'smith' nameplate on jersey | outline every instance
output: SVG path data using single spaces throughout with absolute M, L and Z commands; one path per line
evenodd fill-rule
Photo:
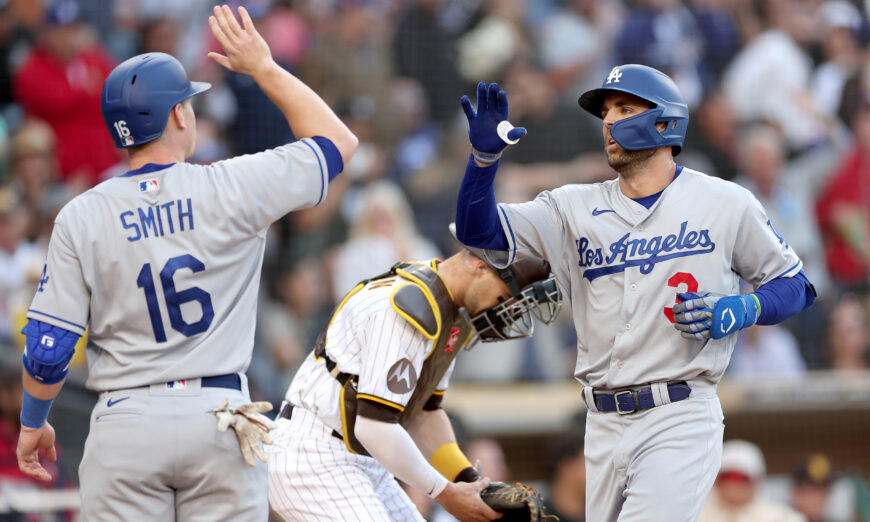
M 184 200 L 176 200 L 151 206 L 139 207 L 134 210 L 123 211 L 119 216 L 123 228 L 131 232 L 126 239 L 131 242 L 144 238 L 161 237 L 165 235 L 194 229 L 194 213 L 191 197 Z

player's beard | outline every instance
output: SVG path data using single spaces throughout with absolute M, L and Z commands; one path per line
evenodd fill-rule
M 621 174 L 625 175 L 629 175 L 636 171 L 645 167 L 650 158 L 652 158 L 657 149 L 649 149 L 630 151 L 618 146 L 609 151 L 606 151 L 609 166 Z

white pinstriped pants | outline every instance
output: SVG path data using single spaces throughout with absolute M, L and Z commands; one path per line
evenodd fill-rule
M 309 411 L 295 407 L 290 420 L 279 419 L 275 430 L 271 433 L 273 444 L 267 445 L 269 477 L 269 503 L 272 510 L 285 520 L 305 522 L 318 521 L 424 521 L 414 505 L 391 474 L 373 458 L 354 454 L 348 451 L 342 441 L 331 434 L 332 430 Z

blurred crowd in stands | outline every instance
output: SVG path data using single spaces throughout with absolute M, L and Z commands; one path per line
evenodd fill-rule
M 499 202 L 523 201 L 567 181 L 590 183 L 615 177 L 602 152 L 600 121 L 579 110 L 576 100 L 581 91 L 598 85 L 616 63 L 644 63 L 674 76 L 691 107 L 690 130 L 678 163 L 747 186 L 764 205 L 774 226 L 800 255 L 819 295 L 817 305 L 780 326 L 756 326 L 742 332 L 726 379 L 797 378 L 805 371 L 831 369 L 846 372 L 870 368 L 870 31 L 867 1 L 837 0 L 233 0 L 230 5 L 245 5 L 280 63 L 322 95 L 360 138 L 359 148 L 321 206 L 288 215 L 269 231 L 254 357 L 248 373 L 254 398 L 278 402 L 335 303 L 360 279 L 383 271 L 396 261 L 445 257 L 458 248 L 448 231 L 469 150 L 459 97 L 473 93 L 477 81 L 498 82 L 509 93 L 511 121 L 530 132 L 504 155 L 496 186 Z M 195 100 L 198 144 L 192 162 L 207 163 L 272 147 L 295 139 L 283 116 L 247 76 L 227 72 L 205 57 L 218 46 L 205 27 L 213 0 L 0 0 L 0 360 L 16 362 L 20 356 L 24 315 L 40 279 L 54 216 L 73 196 L 122 171 L 122 151 L 114 149 L 98 109 L 102 82 L 114 65 L 139 52 L 162 51 L 179 57 L 194 80 L 210 81 L 215 87 Z M 573 375 L 576 336 L 565 313 L 558 323 L 525 340 L 477 347 L 460 359 L 454 379 L 494 382 L 567 380 Z M 71 379 L 85 366 L 83 350 L 78 350 Z

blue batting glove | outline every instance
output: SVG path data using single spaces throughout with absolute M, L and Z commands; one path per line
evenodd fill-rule
M 509 145 L 514 144 L 528 132 L 522 127 L 515 128 L 508 120 L 508 101 L 506 93 L 500 90 L 497 83 L 491 83 L 487 89 L 486 82 L 480 82 L 477 87 L 477 112 L 472 107 L 467 95 L 461 98 L 461 105 L 469 123 L 469 136 L 474 157 L 482 163 L 493 163 L 499 159 L 504 149 Z
M 680 331 L 682 337 L 695 340 L 714 339 L 719 339 L 755 324 L 760 313 L 760 307 L 756 297 L 751 294 L 727 295 L 707 293 L 700 295 L 696 293 L 678 293 L 677 298 L 683 301 L 674 305 L 673 310 L 676 329 Z

